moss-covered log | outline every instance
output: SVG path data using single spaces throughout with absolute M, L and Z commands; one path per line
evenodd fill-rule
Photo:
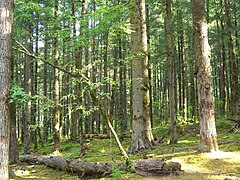
M 79 160 L 73 159 L 67 159 L 56 156 L 29 155 L 24 155 L 26 156 L 21 156 L 21 161 L 26 162 L 33 164 L 42 164 L 55 169 L 64 170 L 70 172 L 79 174 L 80 177 L 90 177 L 94 178 L 99 177 L 104 177 L 110 174 L 111 174 L 111 170 L 113 166 L 118 166 L 122 170 L 127 170 L 127 169 L 124 164 L 125 163 L 118 162 L 120 163 L 112 162 L 99 163 L 93 162 L 87 162 Z M 162 159 L 154 159 L 150 160 L 141 160 L 135 161 L 136 166 L 135 168 L 136 172 L 137 172 L 143 175 L 150 176 L 155 175 L 153 176 L 160 175 L 168 175 L 176 172 L 181 171 L 181 166 L 179 163 L 173 162 L 167 162 Z

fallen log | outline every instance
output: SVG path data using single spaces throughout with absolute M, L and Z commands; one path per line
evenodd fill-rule
M 106 134 L 83 134 L 83 138 L 88 139 L 109 139 L 114 135 Z M 123 137 L 126 138 L 131 138 L 131 134 L 124 134 Z
M 115 163 L 117 162 L 107 162 L 103 163 L 91 162 L 87 162 L 79 160 L 73 159 L 67 159 L 57 156 L 30 155 L 20 156 L 20 161 L 25 162 L 32 164 L 42 164 L 55 169 L 67 171 L 73 173 L 77 173 L 81 178 L 85 177 L 86 178 L 97 178 L 104 177 L 111 174 L 112 168 L 117 166 L 123 171 L 127 171 L 125 164 L 121 162 Z M 141 160 L 135 161 L 136 166 L 135 167 L 136 172 L 145 176 L 167 175 L 176 173 L 181 171 L 181 165 L 176 162 L 167 162 L 163 159 L 153 159 L 149 160 Z

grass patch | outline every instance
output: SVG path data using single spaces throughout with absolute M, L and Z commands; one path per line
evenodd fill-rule
M 196 150 L 199 143 L 199 137 L 198 135 L 199 129 L 195 132 L 185 133 L 178 139 L 178 143 L 173 145 L 168 144 L 168 137 L 167 135 L 166 140 L 151 149 L 137 153 L 129 156 L 132 160 L 147 158 L 164 158 L 169 161 L 179 162 L 182 166 L 183 171 L 177 176 L 165 176 L 160 178 L 164 180 L 173 179 L 185 180 L 200 179 L 216 180 L 233 179 L 240 179 L 240 142 L 239 144 L 240 131 L 236 130 L 232 132 L 227 132 L 235 124 L 225 119 L 223 118 L 217 120 L 218 134 L 218 142 L 220 142 L 219 149 L 225 152 L 211 153 L 206 153 L 198 154 Z M 113 162 L 122 161 L 122 156 L 113 138 L 109 139 L 94 139 L 90 140 L 89 148 L 86 152 L 86 156 L 80 158 L 80 144 L 76 142 L 68 140 L 62 140 L 61 145 L 61 157 L 68 158 L 77 158 L 85 161 L 100 162 L 115 161 Z M 11 179 L 80 179 L 77 175 L 51 169 L 49 169 L 43 166 L 37 166 L 33 167 L 26 164 L 13 165 L 12 167 L 17 176 Z M 136 174 L 127 174 L 120 171 L 117 167 L 113 168 L 113 173 L 111 177 L 102 179 L 146 179 Z M 45 146 L 37 148 L 37 152 L 46 155 L 51 155 L 53 150 L 53 142 L 49 142 L 43 145 Z M 154 133 L 160 138 L 169 128 L 167 122 L 161 127 L 154 128 Z M 126 151 L 130 148 L 131 139 L 125 139 L 122 143 Z M 189 127 L 187 125 L 178 128 L 183 130 Z M 149 179 L 159 179 L 159 177 L 146 177 Z

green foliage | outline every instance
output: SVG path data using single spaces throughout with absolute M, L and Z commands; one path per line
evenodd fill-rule
M 28 95 L 20 85 L 15 82 L 13 82 L 11 86 L 10 92 L 11 96 L 11 101 L 13 101 L 21 104 L 27 102 L 30 98 L 31 100 L 31 96 Z
M 115 165 L 116 166 L 112 166 L 111 169 L 111 179 L 116 180 L 122 180 L 124 177 L 124 175 L 119 166 Z
M 127 166 L 127 170 L 131 172 L 135 172 L 135 168 L 137 164 L 135 163 L 137 162 L 133 162 L 130 158 L 123 157 L 123 160 L 126 166 Z

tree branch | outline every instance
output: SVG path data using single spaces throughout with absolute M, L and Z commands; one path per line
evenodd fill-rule
M 16 40 L 14 40 L 20 48 L 21 49 L 17 49 L 18 51 L 23 53 L 37 60 L 39 60 L 69 75 L 76 78 L 82 78 L 83 80 L 83 84 L 84 82 L 94 102 L 98 105 L 100 112 L 100 113 L 105 121 L 105 122 L 112 133 L 123 156 L 127 159 L 125 163 L 129 163 L 130 162 L 128 154 L 127 154 L 122 145 L 115 130 L 114 129 L 111 123 L 111 118 L 109 114 L 107 112 L 106 108 L 105 108 L 103 103 L 98 99 L 96 94 L 90 87 L 91 82 L 89 78 L 84 75 L 81 71 L 82 70 L 77 71 L 76 74 L 68 71 L 45 60 L 36 56 L 27 50 L 21 43 Z

